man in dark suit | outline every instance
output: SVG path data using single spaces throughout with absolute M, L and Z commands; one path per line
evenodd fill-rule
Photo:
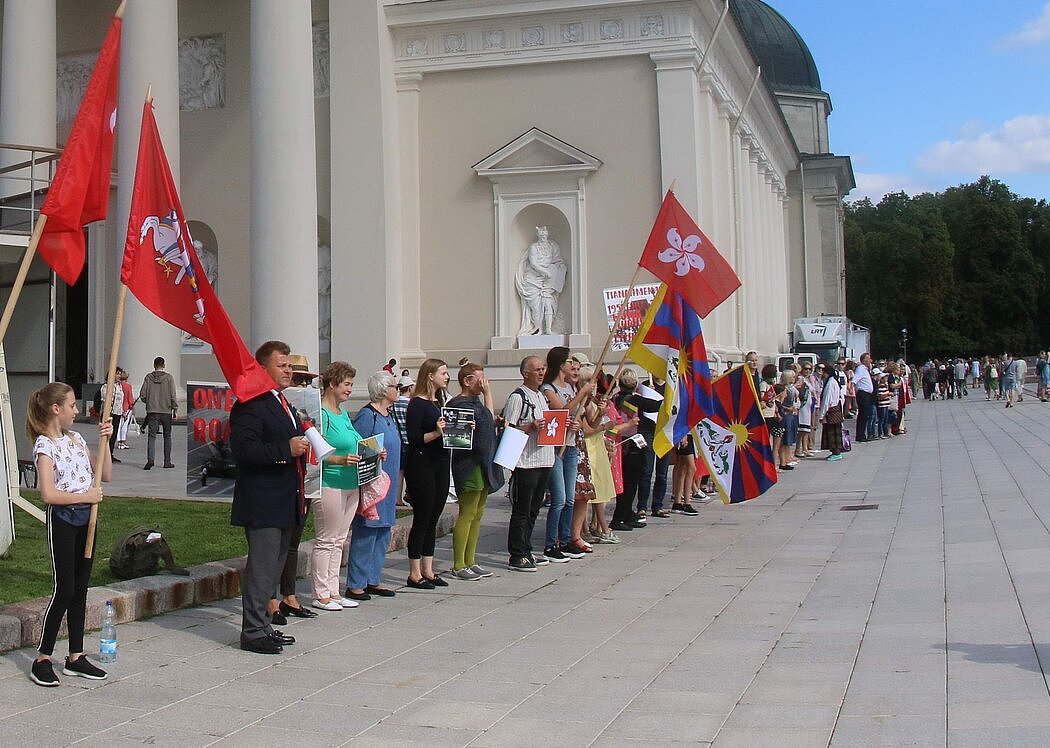
M 254 356 L 274 381 L 274 389 L 247 401 L 236 401 L 230 415 L 230 444 L 238 469 L 231 515 L 231 524 L 244 527 L 248 545 L 247 563 L 242 578 L 242 616 L 241 649 L 264 654 L 277 654 L 286 645 L 294 643 L 294 638 L 273 628 L 267 606 L 277 587 L 293 530 L 303 525 L 305 518 L 305 499 L 303 491 L 304 457 L 308 446 L 300 421 L 280 392 L 291 384 L 293 372 L 289 357 L 290 347 L 281 341 L 270 341 L 261 345 Z

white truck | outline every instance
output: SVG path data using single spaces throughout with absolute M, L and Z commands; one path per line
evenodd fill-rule
M 828 360 L 835 361 L 843 358 L 858 360 L 862 353 L 870 351 L 870 331 L 866 328 L 855 324 L 845 316 L 831 315 L 822 315 L 815 317 L 796 318 L 794 322 L 791 342 L 792 360 Z

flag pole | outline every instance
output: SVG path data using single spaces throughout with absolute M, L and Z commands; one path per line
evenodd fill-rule
M 120 289 L 114 324 L 107 377 L 106 392 L 100 417 L 100 423 L 110 419 L 114 395 L 115 372 L 117 364 L 127 292 L 127 286 L 122 283 Z M 95 465 L 93 487 L 97 489 L 101 488 L 103 469 L 109 448 L 109 440 L 100 440 Z M 91 509 L 83 558 L 90 559 L 93 555 L 96 525 L 97 521 L 98 504 L 92 504 Z

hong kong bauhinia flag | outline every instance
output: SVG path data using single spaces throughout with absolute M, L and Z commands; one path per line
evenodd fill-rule
M 669 190 L 666 195 L 639 263 L 642 267 L 646 268 L 678 294 L 703 318 L 733 293 L 742 284 L 734 271 Z
M 196 254 L 155 121 L 151 101 L 144 105 L 134 185 L 120 279 L 142 304 L 161 319 L 211 344 L 221 370 L 238 399 L 247 400 L 274 388 L 274 382 L 251 354 L 213 291 Z
M 83 229 L 85 225 L 105 218 L 108 210 L 117 104 L 121 18 L 114 17 L 100 52 L 41 211 L 48 217 L 37 248 L 38 253 L 68 285 L 75 284 L 83 269 L 86 253 Z

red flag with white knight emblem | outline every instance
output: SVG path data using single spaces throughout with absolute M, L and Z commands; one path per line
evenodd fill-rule
M 211 344 L 220 368 L 238 399 L 246 400 L 273 389 L 275 383 L 248 350 L 210 285 L 195 251 L 153 114 L 152 102 L 144 105 L 135 179 L 120 279 L 142 304 L 161 319 Z
M 85 262 L 86 252 L 83 226 L 106 217 L 109 201 L 118 90 L 119 55 L 122 20 L 114 16 L 98 57 L 47 196 L 40 210 L 48 218 L 37 248 L 39 254 L 68 285 L 77 283 Z
M 665 283 L 670 289 L 679 294 L 703 319 L 742 284 L 738 276 L 669 190 L 666 195 L 639 263 Z

